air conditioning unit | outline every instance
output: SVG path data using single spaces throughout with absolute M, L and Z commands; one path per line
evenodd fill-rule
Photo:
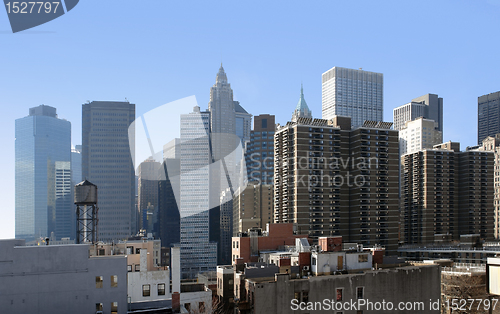
M 309 266 L 305 266 L 304 265 L 303 270 L 308 271 L 310 270 L 310 267 Z

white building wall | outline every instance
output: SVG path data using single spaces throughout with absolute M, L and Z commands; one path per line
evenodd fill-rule
M 169 270 L 159 271 L 131 272 L 128 273 L 128 296 L 131 302 L 151 301 L 166 300 L 170 300 L 172 297 L 171 291 L 169 291 L 170 285 Z M 150 296 L 143 296 L 143 286 L 148 284 L 150 285 Z M 165 295 L 158 295 L 158 284 L 165 284 Z
M 200 302 L 204 303 L 205 311 L 204 313 L 212 313 L 212 292 L 209 288 L 205 291 L 193 292 L 185 293 L 181 293 L 180 298 L 181 308 L 186 306 L 188 303 L 192 313 L 203 313 L 199 310 L 200 308 Z
M 443 143 L 442 132 L 437 130 L 437 124 L 434 120 L 424 119 L 420 117 L 414 120 L 406 122 L 404 127 L 399 131 L 400 145 L 400 155 L 416 152 L 427 148 L 431 148 L 435 145 Z

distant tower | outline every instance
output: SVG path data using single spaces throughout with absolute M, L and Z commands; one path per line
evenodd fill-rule
M 294 112 L 292 116 L 292 122 L 296 122 L 299 117 L 312 118 L 312 113 L 308 107 L 304 97 L 303 88 L 302 84 L 301 86 L 301 93 L 299 101 Z
M 86 180 L 75 186 L 74 195 L 74 202 L 77 206 L 76 210 L 77 222 L 77 236 L 76 240 L 77 244 L 86 243 L 97 243 L 98 212 L 97 201 L 97 186 Z
M 383 121 L 383 74 L 374 72 L 337 67 L 334 67 L 322 74 L 322 119 L 330 120 L 336 116 L 346 116 L 351 117 L 351 123 L 352 129 L 363 125 L 365 120 L 376 121 Z

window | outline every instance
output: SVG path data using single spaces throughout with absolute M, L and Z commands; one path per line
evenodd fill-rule
M 303 291 L 302 294 L 302 302 L 307 303 L 308 301 L 308 291 Z
M 140 252 L 141 248 L 136 248 L 136 254 L 140 254 Z
M 184 306 L 187 311 L 190 312 L 191 308 L 190 303 L 185 303 Z
M 364 293 L 364 288 L 362 287 L 357 287 L 357 299 L 363 299 Z
M 140 265 L 135 265 L 135 271 L 140 271 Z
M 312 259 L 312 265 L 316 265 L 316 259 L 314 256 Z
M 118 302 L 112 302 L 111 305 L 111 314 L 117 314 L 118 312 Z
M 96 311 L 101 311 L 102 313 L 103 309 L 103 304 L 101 303 L 96 303 Z
M 111 278 L 111 287 L 115 287 L 116 288 L 118 284 L 117 282 L 118 280 L 118 276 L 116 275 L 112 275 Z
M 366 254 L 361 254 L 363 255 L 358 255 L 358 261 L 359 263 L 368 262 L 368 255 Z
M 142 286 L 142 293 L 143 297 L 149 297 L 150 295 L 150 285 L 148 284 Z
M 103 277 L 101 276 L 96 276 L 96 288 L 103 288 Z
M 343 294 L 343 290 L 342 288 L 338 288 L 337 290 L 336 288 L 336 301 L 342 301 Z
M 158 285 L 158 295 L 165 295 L 165 284 L 163 283 L 159 284 Z
M 199 302 L 199 312 L 201 313 L 205 313 L 205 303 L 203 302 Z
M 295 292 L 294 295 L 294 299 L 298 301 L 299 301 L 300 293 L 301 292 Z
M 128 272 L 132 272 L 132 265 L 127 265 L 127 270 Z

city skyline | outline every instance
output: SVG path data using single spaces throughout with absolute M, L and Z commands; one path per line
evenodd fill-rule
M 6 49 L 0 53 L 5 60 L 4 73 L 10 74 L 1 78 L 3 108 L 9 108 L 4 117 L 2 145 L 7 148 L 0 158 L 7 167 L 1 187 L 6 191 L 5 218 L 1 224 L 0 238 L 12 238 L 14 234 L 14 171 L 14 120 L 24 116 L 27 109 L 42 104 L 57 108 L 59 116 L 72 122 L 72 145 L 81 145 L 81 104 L 88 100 L 129 100 L 137 105 L 137 116 L 161 105 L 191 95 L 197 95 L 199 106 L 205 109 L 208 103 L 207 87 L 213 85 L 213 75 L 221 60 L 230 76 L 235 98 L 251 114 L 274 114 L 278 123 L 286 123 L 293 111 L 300 83 L 304 83 L 308 104 L 316 119 L 321 111 L 321 74 L 335 66 L 378 72 L 384 74 L 384 121 L 392 121 L 392 110 L 418 95 L 434 93 L 445 99 L 443 141 L 460 141 L 463 147 L 477 144 L 477 97 L 500 90 L 495 75 L 500 68 L 494 50 L 478 49 L 482 42 L 490 42 L 500 8 L 497 1 L 485 1 L 472 3 L 445 1 L 438 3 L 393 3 L 382 5 L 365 1 L 361 6 L 348 3 L 299 5 L 296 1 L 285 7 L 275 4 L 266 4 L 267 10 L 261 10 L 261 5 L 232 3 L 211 5 L 203 3 L 193 7 L 182 4 L 158 4 L 158 9 L 153 10 L 148 6 L 132 9 L 132 3 L 123 3 L 117 8 L 111 3 L 100 3 L 101 12 L 116 10 L 116 16 L 129 16 L 131 11 L 148 18 L 139 18 L 140 23 L 130 23 L 125 19 L 116 19 L 102 13 L 96 15 L 94 25 L 88 25 L 86 18 L 95 13 L 95 1 L 87 1 L 65 16 L 25 34 L 0 34 Z M 332 31 L 330 12 L 351 12 L 355 11 L 361 22 L 350 30 L 342 33 Z M 219 39 L 205 40 L 213 37 L 207 23 L 212 22 L 215 11 L 227 17 L 227 34 Z M 420 15 L 425 12 L 422 19 L 433 23 L 407 23 L 408 14 Z M 336 15 L 339 25 L 350 23 L 350 14 Z M 428 47 L 443 47 L 431 50 L 412 49 L 420 41 Z M 7 17 L 0 19 L 0 30 L 8 30 Z M 295 23 L 293 18 L 300 11 L 305 23 Z M 307 49 L 296 49 L 299 39 Z M 165 40 L 154 41 L 144 32 Z M 474 117 L 465 126 L 463 122 L 466 117 Z M 190 16 L 176 13 L 190 11 Z M 264 30 L 268 35 L 260 36 Z

